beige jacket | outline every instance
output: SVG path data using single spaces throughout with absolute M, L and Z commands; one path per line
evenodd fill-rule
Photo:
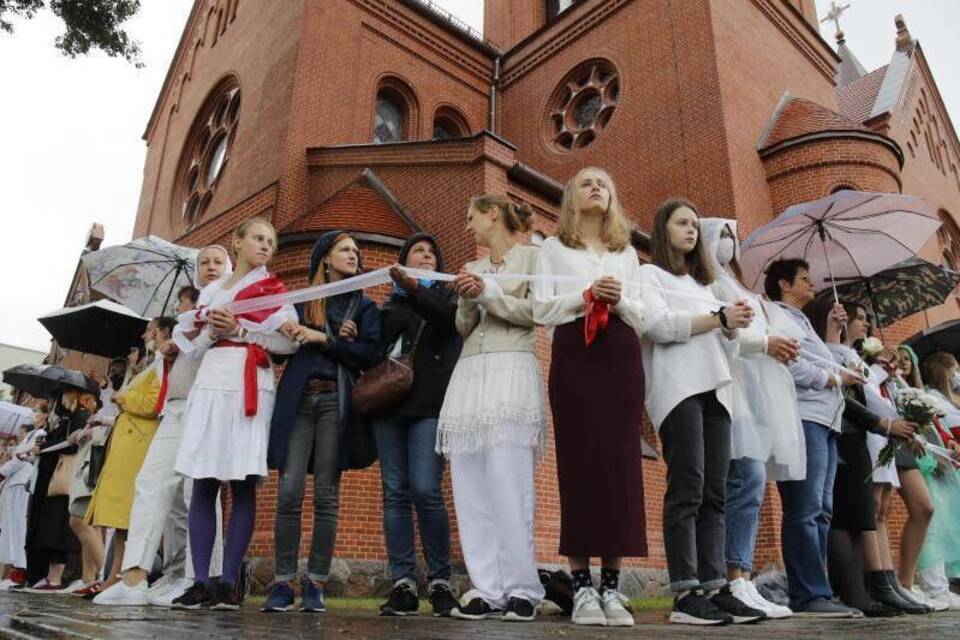
M 532 288 L 528 281 L 518 280 L 495 281 L 485 277 L 485 292 L 475 300 L 460 298 L 456 318 L 456 326 L 464 341 L 461 358 L 488 352 L 534 351 L 534 324 L 532 304 Z M 488 257 L 468 263 L 466 267 L 470 272 L 480 275 L 496 273 L 536 274 L 538 247 L 517 244 L 506 253 L 503 265 L 496 270 Z

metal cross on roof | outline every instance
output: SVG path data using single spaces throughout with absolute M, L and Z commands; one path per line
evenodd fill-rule
M 832 20 L 835 23 L 837 32 L 841 32 L 839 19 L 843 12 L 850 8 L 849 4 L 838 6 L 835 1 L 831 0 L 830 10 L 828 12 L 820 22 L 822 24 Z

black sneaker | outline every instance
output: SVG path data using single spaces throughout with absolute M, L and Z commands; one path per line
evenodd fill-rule
M 211 603 L 211 610 L 240 610 L 240 603 L 236 593 L 236 588 L 232 585 L 218 581 L 213 584 L 213 600 Z
M 172 601 L 171 605 L 171 609 L 183 609 L 194 610 L 207 607 L 213 604 L 214 596 L 204 583 L 200 582 L 195 582 L 184 594 Z
M 379 607 L 379 616 L 396 616 L 419 615 L 419 600 L 416 594 L 406 582 L 402 582 L 395 586 L 386 602 Z
M 753 608 L 734 596 L 728 583 L 726 585 L 710 598 L 713 604 L 721 610 L 731 615 L 735 624 L 745 624 L 758 622 L 766 619 L 766 615 L 763 611 Z
M 503 610 L 492 607 L 485 601 L 481 598 L 477 597 L 472 599 L 466 606 L 460 605 L 453 608 L 450 615 L 455 618 L 466 620 L 483 620 L 489 618 L 495 618 L 502 617 L 504 613 Z
M 533 621 L 536 616 L 536 609 L 532 603 L 524 598 L 516 597 L 511 597 L 508 601 L 503 617 L 503 621 L 517 621 L 524 622 Z
M 676 624 L 699 625 L 724 625 L 733 623 L 733 616 L 720 609 L 708 598 L 704 594 L 702 590 L 693 590 L 682 596 L 675 599 L 669 622 Z
M 458 602 L 454 596 L 448 584 L 437 582 L 430 590 L 428 597 L 432 607 L 434 617 L 449 617 L 453 608 L 458 606 Z

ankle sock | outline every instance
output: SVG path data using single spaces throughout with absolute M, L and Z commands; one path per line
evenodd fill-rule
M 579 570 L 575 570 L 571 572 L 573 584 L 572 583 L 574 593 L 585 587 L 593 587 L 593 582 L 589 569 L 583 569 Z
M 620 570 L 611 568 L 601 567 L 601 576 L 600 592 L 602 593 L 607 590 L 618 591 L 619 584 Z

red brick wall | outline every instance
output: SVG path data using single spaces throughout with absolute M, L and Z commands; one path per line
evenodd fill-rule
M 484 0 L 484 36 L 505 50 L 510 48 L 515 44 L 532 33 L 546 22 L 546 0 Z

